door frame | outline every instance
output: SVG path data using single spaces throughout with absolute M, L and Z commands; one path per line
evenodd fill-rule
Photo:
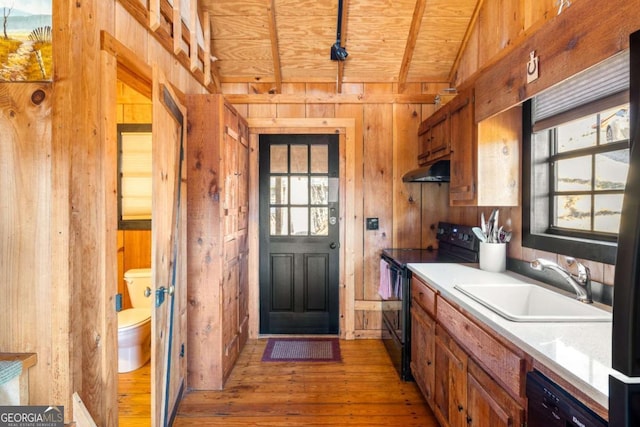
M 117 338 L 118 334 L 117 315 L 115 310 L 114 297 L 118 290 L 117 245 L 118 218 L 117 205 L 117 119 L 116 111 L 117 99 L 117 81 L 121 81 L 148 98 L 154 102 L 153 86 L 160 80 L 154 73 L 153 67 L 142 61 L 130 50 L 104 31 L 101 40 L 101 118 L 100 131 L 105 143 L 104 158 L 105 165 L 104 176 L 107 187 L 114 189 L 104 195 L 107 208 L 105 213 L 106 231 L 103 266 L 105 274 L 104 292 L 99 296 L 105 309 L 105 320 L 103 324 L 103 333 L 106 338 L 103 341 L 104 354 L 110 355 L 105 360 L 105 374 L 108 379 L 104 386 L 105 402 L 110 402 L 106 407 L 110 415 L 109 419 L 117 423 L 118 419 L 118 360 L 112 354 L 117 354 L 118 348 Z M 161 416 L 153 414 L 159 400 L 164 400 L 163 389 L 159 394 L 152 389 L 150 408 L 152 425 L 159 425 Z M 171 397 L 177 397 L 170 405 L 179 401 L 185 386 L 186 376 L 181 371 Z M 177 274 L 185 286 L 180 292 L 181 298 L 186 298 L 186 260 L 179 265 Z M 184 105 L 185 95 L 166 80 L 164 83 L 181 105 Z M 184 181 L 185 167 L 183 163 L 183 177 L 178 181 L 183 187 L 181 202 L 182 209 L 186 209 L 186 185 Z M 186 231 L 177 248 L 182 256 L 186 257 Z M 186 227 L 186 210 L 181 217 L 181 226 Z M 168 411 L 169 420 L 174 414 L 177 405 Z M 181 363 L 173 361 L 172 368 L 178 367 Z M 152 362 L 151 382 L 155 375 Z M 173 298 L 168 298 L 165 304 L 170 304 Z M 186 328 L 184 328 L 184 340 L 186 344 Z M 172 353 L 175 354 L 181 350 L 172 349 Z M 179 304 L 175 312 L 181 311 Z M 184 323 L 186 327 L 186 317 Z
M 247 118 L 250 134 L 250 153 L 249 166 L 250 170 L 249 219 L 248 239 L 249 243 L 249 336 L 254 339 L 259 337 L 259 293 L 259 204 L 259 134 L 339 134 L 339 216 L 340 220 L 339 233 L 340 246 L 339 255 L 339 336 L 343 339 L 355 339 L 355 238 L 355 201 L 352 196 L 355 192 L 355 119 L 304 118 L 295 119 L 285 118 Z

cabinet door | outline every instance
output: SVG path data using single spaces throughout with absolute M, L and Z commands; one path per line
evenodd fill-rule
M 239 143 L 238 124 L 238 120 L 237 113 L 230 106 L 224 103 L 224 122 L 222 144 L 221 150 L 224 156 L 222 164 L 222 175 L 224 180 L 223 197 L 224 235 L 232 234 L 237 230 L 238 198 L 238 147 Z
M 411 311 L 412 320 L 411 329 L 411 352 L 412 356 L 411 369 L 415 380 L 429 404 L 433 407 L 433 393 L 435 382 L 435 366 L 434 362 L 435 352 L 435 321 L 432 319 L 414 302 Z
M 477 153 L 477 127 L 474 120 L 474 104 L 472 94 L 462 94 L 454 101 L 456 105 L 451 105 L 450 117 L 451 159 L 450 205 L 473 205 L 476 199 Z
M 436 160 L 450 154 L 450 133 L 448 115 L 443 110 L 442 114 L 431 127 L 431 136 L 429 146 L 430 160 Z
M 225 270 L 222 282 L 221 297 L 222 295 L 222 334 L 223 352 L 222 356 L 223 362 L 223 378 L 226 379 L 230 373 L 239 352 L 238 332 L 239 328 L 239 296 L 238 292 L 239 276 L 238 262 L 235 260 L 225 264 Z
M 237 155 L 238 159 L 237 175 L 238 197 L 237 195 L 238 213 L 238 229 L 242 230 L 248 227 L 249 186 L 249 133 L 248 126 L 241 117 L 238 124 L 239 132 L 239 138 L 237 144 L 238 151 Z
M 524 409 L 516 402 L 494 381 L 479 367 L 474 362 L 469 362 L 468 368 L 467 385 L 467 422 L 470 427 L 518 427 L 524 425 Z
M 456 427 L 464 427 L 467 422 L 466 416 L 467 388 L 466 380 L 467 372 L 467 355 L 438 324 L 436 330 L 435 353 L 435 366 L 434 411 L 438 419 L 443 426 Z

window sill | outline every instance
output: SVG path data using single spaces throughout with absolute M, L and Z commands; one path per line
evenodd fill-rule
M 523 246 L 529 248 L 541 250 L 545 251 L 608 264 L 615 264 L 617 249 L 617 243 L 613 242 L 607 242 L 585 239 L 575 238 L 542 233 L 538 234 L 529 233 L 525 231 L 523 234 Z

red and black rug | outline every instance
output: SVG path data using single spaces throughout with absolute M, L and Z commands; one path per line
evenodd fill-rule
M 262 360 L 264 362 L 340 362 L 341 358 L 339 342 L 338 338 L 270 338 L 265 349 Z

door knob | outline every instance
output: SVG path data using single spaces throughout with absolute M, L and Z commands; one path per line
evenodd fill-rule
M 335 242 L 331 242 L 330 244 L 330 248 L 333 249 L 334 249 L 338 246 L 337 245 Z
M 152 291 L 150 287 L 146 287 L 145 291 L 144 292 L 144 296 L 147 297 L 147 298 L 151 296 Z

